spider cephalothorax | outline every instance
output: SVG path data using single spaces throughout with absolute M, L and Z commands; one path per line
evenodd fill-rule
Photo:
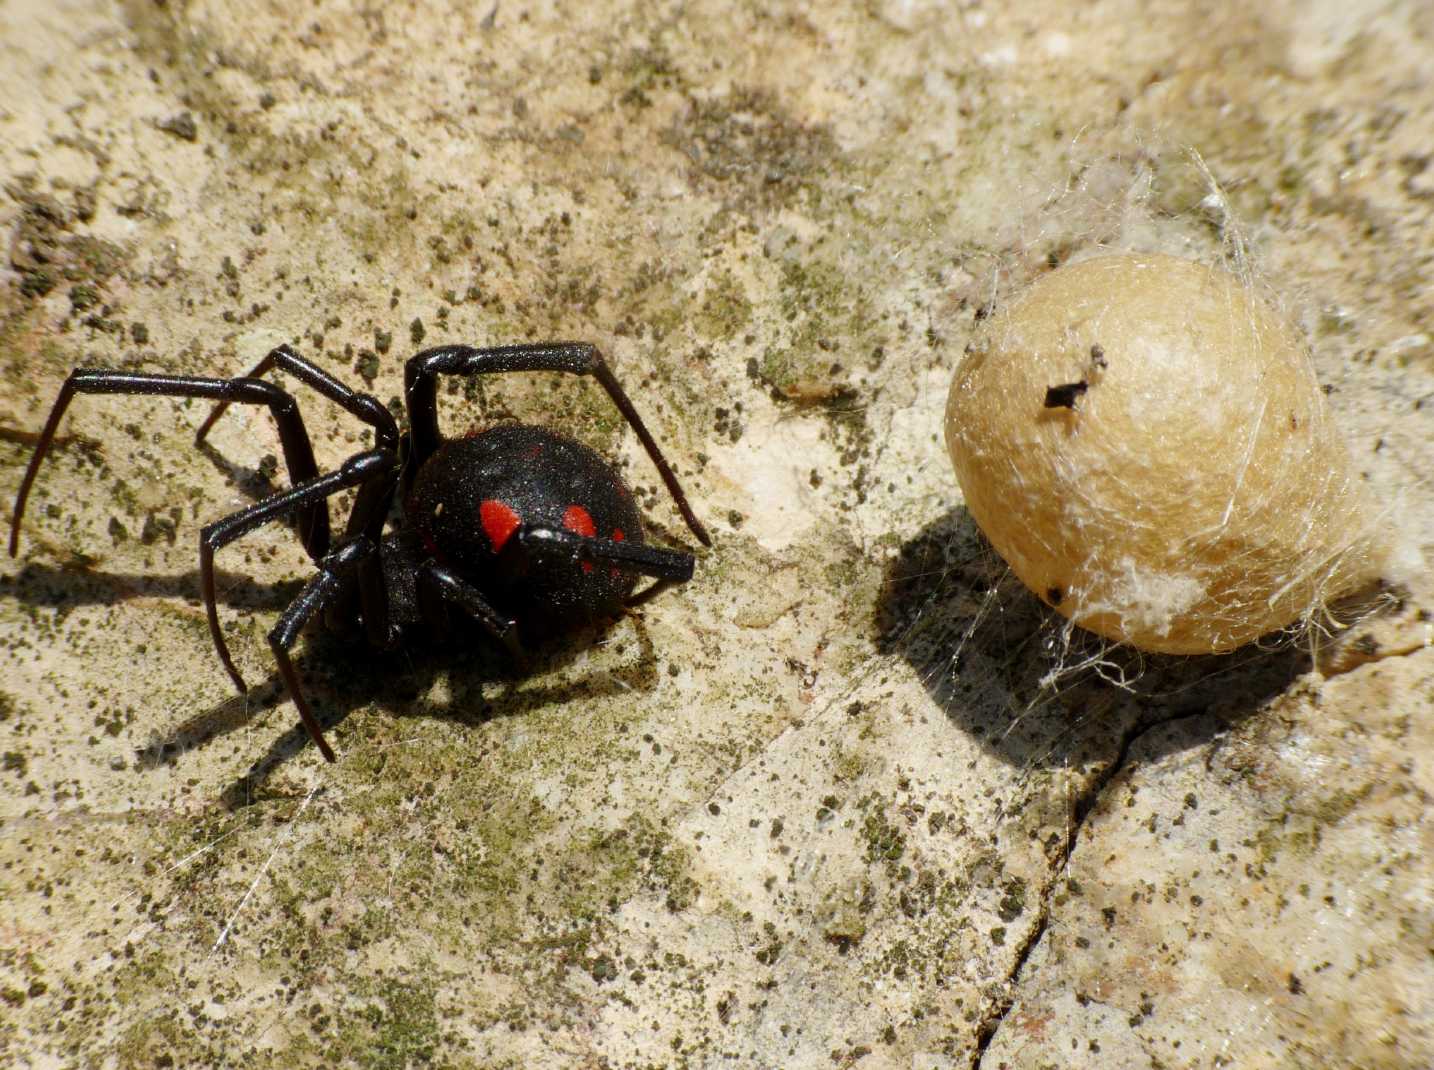
M 109 393 L 211 398 L 219 402 L 195 437 L 200 443 L 229 403 L 266 404 L 274 414 L 292 486 L 203 528 L 200 549 L 201 587 L 210 629 L 220 659 L 240 691 L 247 689 L 224 643 L 216 610 L 213 556 L 218 549 L 270 520 L 293 514 L 301 541 L 319 569 L 273 628 L 268 638 L 282 677 L 313 741 L 330 762 L 334 755 L 302 692 L 288 653 L 304 624 L 320 612 L 331 626 L 361 629 L 377 648 L 395 647 L 417 632 L 444 631 L 452 607 L 464 612 L 517 657 L 525 640 L 601 617 L 692 576 L 694 558 L 686 552 L 648 546 L 631 492 L 611 465 L 592 449 L 558 432 L 534 425 L 504 424 L 458 439 L 443 441 L 437 426 L 436 377 L 526 371 L 564 372 L 595 377 L 640 439 L 693 534 L 706 546 L 711 543 L 664 457 L 600 353 L 591 344 L 553 343 L 490 348 L 447 346 L 420 352 L 406 366 L 405 393 L 411 431 L 401 435 L 394 417 L 371 395 L 355 392 L 285 345 L 273 350 L 246 376 L 227 379 L 79 369 L 67 379 L 50 413 L 17 494 L 8 549 L 15 556 L 27 497 L 64 413 L 75 393 Z M 374 448 L 355 455 L 334 472 L 320 474 L 296 402 L 288 393 L 259 377 L 274 367 L 285 371 L 374 428 Z M 348 487 L 358 490 L 342 536 L 331 537 L 327 498 Z M 641 575 L 657 581 L 633 598 L 631 593 Z

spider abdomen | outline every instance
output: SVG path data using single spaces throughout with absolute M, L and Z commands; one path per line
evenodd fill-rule
M 404 510 L 428 553 L 441 564 L 456 571 L 528 628 L 556 629 L 618 612 L 637 581 L 637 573 L 610 565 L 552 555 L 533 556 L 514 540 L 521 527 L 544 528 L 588 537 L 643 544 L 643 531 L 633 496 L 615 470 L 594 450 L 564 435 L 539 426 L 509 424 L 443 443 L 416 473 Z

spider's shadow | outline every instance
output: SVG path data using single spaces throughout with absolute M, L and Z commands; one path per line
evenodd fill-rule
M 495 719 L 522 716 L 554 704 L 653 689 L 658 680 L 654 647 L 639 617 L 632 618 L 637 653 L 622 659 L 622 664 L 561 685 L 533 682 L 539 677 L 558 672 L 608 636 L 613 627 L 594 626 L 550 640 L 530 650 L 527 672 L 519 675 L 505 653 L 474 625 L 463 623 L 441 644 L 416 643 L 393 652 L 375 652 L 363 643 L 312 627 L 296 661 L 305 693 L 335 747 L 341 752 L 345 742 L 331 733 L 354 710 L 374 706 L 391 718 L 419 717 L 444 719 L 474 729 Z M 171 760 L 176 753 L 243 726 L 254 714 L 276 707 L 292 708 L 276 674 L 244 696 L 235 696 L 177 727 L 141 756 L 140 767 L 153 767 Z M 282 764 L 313 745 L 297 719 L 221 796 L 230 809 L 246 806 L 265 797 L 264 784 Z M 447 698 L 437 702 L 431 695 L 439 680 L 447 681 Z
M 0 576 L 0 590 L 12 589 L 19 600 L 33 606 L 44 606 L 64 613 L 78 605 L 113 605 L 137 597 L 182 598 L 194 605 L 199 605 L 200 578 L 197 570 L 166 575 L 98 571 L 78 566 L 59 567 L 28 562 L 13 576 Z M 270 611 L 282 610 L 299 594 L 304 582 L 259 583 L 242 574 L 215 568 L 216 588 L 220 602 L 234 608 Z M 278 490 L 264 472 L 230 462 L 207 442 L 197 447 L 239 492 L 256 502 Z M 292 529 L 293 517 L 286 517 L 279 522 Z M 166 536 L 172 544 L 177 536 L 172 526 Z
M 308 630 L 295 662 L 307 696 L 327 731 L 356 709 L 376 704 L 391 715 L 437 717 L 474 727 L 499 717 L 517 716 L 562 701 L 652 689 L 657 681 L 655 651 L 639 615 L 632 615 L 632 631 L 623 630 L 618 644 L 633 634 L 637 650 L 617 667 L 559 687 L 530 682 L 536 676 L 556 672 L 608 637 L 612 628 L 594 625 L 538 645 L 529 652 L 528 678 L 517 677 L 506 654 L 475 626 L 457 619 L 453 633 L 443 643 L 416 643 L 391 653 L 374 652 L 359 638 L 339 636 L 315 626 Z M 136 597 L 181 598 L 198 607 L 198 571 L 166 575 L 103 572 L 27 563 L 15 576 L 0 576 L 0 591 L 8 590 L 26 604 L 54 609 L 61 615 L 80 605 L 113 605 Z M 143 770 L 167 764 L 179 754 L 246 726 L 258 713 L 289 703 L 287 694 L 274 671 L 263 681 L 250 680 L 249 693 L 233 695 L 165 732 L 139 751 L 136 766 Z M 243 806 L 263 796 L 264 783 L 286 761 L 312 744 L 296 718 L 294 726 L 277 739 L 247 772 L 225 790 L 222 798 L 229 807 Z M 266 614 L 280 612 L 300 593 L 302 580 L 263 585 L 236 573 L 218 572 L 216 587 L 223 605 Z M 438 705 L 428 698 L 439 678 L 447 679 L 449 698 Z M 228 687 L 216 656 L 212 668 L 217 682 Z
M 1309 651 L 1290 643 L 1267 648 L 1255 646 L 1221 656 L 1165 656 L 1112 646 L 1078 629 L 1071 629 L 1016 579 L 984 538 L 964 506 L 936 518 L 902 546 L 886 571 L 873 622 L 879 650 L 905 658 L 951 722 L 999 758 L 1018 769 L 1076 767 L 1113 760 L 1135 731 L 1160 722 L 1207 711 L 1217 716 L 1207 724 L 1214 732 L 1253 713 L 1310 667 Z M 1084 663 L 1088 667 L 1050 677 L 1058 666 Z M 1180 734 L 1185 746 L 1199 741 L 1198 735 Z
M 195 607 L 199 606 L 200 579 L 198 569 L 169 575 L 94 571 L 90 569 L 58 567 L 28 562 L 13 576 L 0 576 L 0 591 L 11 589 L 20 601 L 26 604 L 54 609 L 63 614 L 80 605 L 112 605 L 142 597 L 184 599 Z M 229 607 L 251 610 L 276 611 L 285 607 L 298 595 L 303 586 L 301 579 L 263 584 L 242 574 L 215 569 L 217 600 Z

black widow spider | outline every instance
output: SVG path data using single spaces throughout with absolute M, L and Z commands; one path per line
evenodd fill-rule
M 692 554 L 647 545 L 632 494 L 616 471 L 597 452 L 560 433 L 536 425 L 500 424 L 462 438 L 443 440 L 437 427 L 436 377 L 504 372 L 561 372 L 594 377 L 640 439 L 688 526 L 703 546 L 712 544 L 663 455 L 597 348 L 584 343 L 545 343 L 486 348 L 446 346 L 419 352 L 405 366 L 405 401 L 411 430 L 401 434 L 393 416 L 374 396 L 354 391 L 284 344 L 270 352 L 245 376 L 225 379 L 78 368 L 68 377 L 54 404 L 16 495 L 8 552 L 15 557 L 26 500 L 63 415 L 76 392 L 210 398 L 219 402 L 195 434 L 198 445 L 230 403 L 267 405 L 275 418 L 291 486 L 203 528 L 200 539 L 201 589 L 210 631 L 220 659 L 240 692 L 248 690 L 224 642 L 217 616 L 213 559 L 218 549 L 271 520 L 293 513 L 301 542 L 318 569 L 267 636 L 279 671 L 311 738 L 328 761 L 336 758 L 304 696 L 288 652 L 304 625 L 322 610 L 329 628 L 362 631 L 375 648 L 393 649 L 425 624 L 438 636 L 449 631 L 449 608 L 456 605 L 522 662 L 523 641 L 615 613 L 693 575 Z M 354 455 L 336 471 L 321 475 L 294 397 L 260 377 L 277 367 L 374 428 L 374 448 Z M 344 533 L 332 546 L 327 498 L 346 488 L 358 488 Z M 630 598 L 640 575 L 655 578 L 646 590 Z M 393 531 L 384 532 L 396 495 L 400 502 Z

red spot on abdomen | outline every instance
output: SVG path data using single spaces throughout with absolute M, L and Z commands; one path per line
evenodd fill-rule
M 596 529 L 593 519 L 586 509 L 580 505 L 571 505 L 566 510 L 563 517 L 563 527 L 577 534 L 588 537 L 595 537 Z
M 563 517 L 563 524 L 565 528 L 577 534 L 587 537 L 594 537 L 596 533 L 595 523 L 586 509 L 579 505 L 568 506 Z M 593 571 L 593 564 L 589 561 L 582 561 L 581 566 L 585 573 Z
M 520 524 L 520 517 L 510 506 L 499 500 L 489 499 L 481 502 L 479 509 L 480 523 L 495 553 L 500 551 Z

